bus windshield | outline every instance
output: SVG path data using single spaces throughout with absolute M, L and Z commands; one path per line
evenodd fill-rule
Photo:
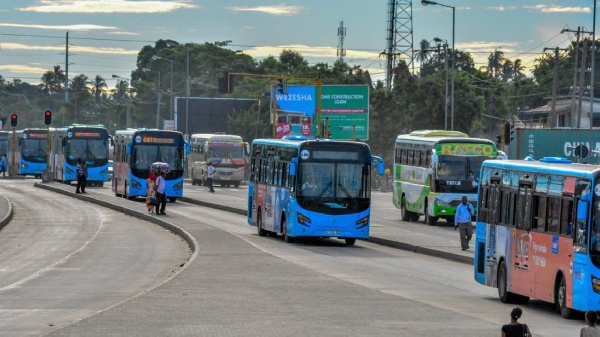
M 238 159 L 243 158 L 243 147 L 241 146 L 229 145 L 231 146 L 216 145 L 210 145 L 209 150 L 208 158 L 225 159 Z
M 360 163 L 329 162 L 325 163 L 317 162 L 305 162 L 300 164 L 299 172 L 297 182 L 298 191 L 297 198 L 299 205 L 308 210 L 331 214 L 336 214 L 353 213 L 363 211 L 369 207 L 370 191 L 369 183 L 370 181 L 370 172 L 368 164 Z
M 97 139 L 70 139 L 66 141 L 65 153 L 67 162 L 72 165 L 76 165 L 78 159 L 81 158 L 85 160 L 88 166 L 99 166 L 107 163 L 108 155 L 107 140 Z
M 592 258 L 597 267 L 600 267 L 600 199 L 595 198 L 594 203 L 594 220 L 591 225 L 590 242 L 590 256 L 597 258 Z
M 437 175 L 438 185 L 438 192 L 452 192 L 456 193 L 461 192 L 466 192 L 471 193 L 476 191 L 482 164 L 484 160 L 490 159 L 489 157 L 483 156 L 467 156 L 445 155 L 440 155 L 438 159 Z
M 157 162 L 163 162 L 169 164 L 172 172 L 181 171 L 183 170 L 183 147 L 167 145 L 135 145 L 132 158 L 132 170 L 144 171 L 148 172 L 152 163 Z
M 21 155 L 23 159 L 29 162 L 36 163 L 46 163 L 46 152 L 47 140 L 29 139 L 23 139 L 21 145 Z

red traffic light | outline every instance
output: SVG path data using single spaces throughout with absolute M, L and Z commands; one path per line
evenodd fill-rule
M 46 110 L 44 114 L 44 121 L 46 125 L 51 125 L 52 118 L 52 114 L 51 110 Z
M 10 116 L 11 121 L 11 125 L 12 127 L 16 127 L 18 123 L 18 118 L 17 114 L 11 114 L 11 118 Z

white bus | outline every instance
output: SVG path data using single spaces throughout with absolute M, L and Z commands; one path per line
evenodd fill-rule
M 232 185 L 238 187 L 245 177 L 245 172 L 247 169 L 247 157 L 249 150 L 249 145 L 243 141 L 242 137 L 236 135 L 216 134 L 193 134 L 190 139 L 191 152 L 188 158 L 188 172 L 193 185 L 205 185 L 207 178 L 207 171 L 208 163 L 212 162 L 216 170 L 213 179 L 213 183 L 223 186 L 228 186 Z

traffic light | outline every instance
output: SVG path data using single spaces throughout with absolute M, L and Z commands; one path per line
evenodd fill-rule
M 509 143 L 514 140 L 515 140 L 516 134 L 516 130 L 514 126 L 511 126 L 510 129 L 508 143 Z
M 46 110 L 44 113 L 44 119 L 45 125 L 51 125 L 52 119 L 52 114 L 51 110 Z
M 16 127 L 18 123 L 18 118 L 17 114 L 11 114 L 11 118 L 10 116 L 11 121 L 11 125 L 12 127 Z
M 505 145 L 509 145 L 511 141 L 511 131 L 512 127 L 510 123 L 508 122 L 504 122 L 503 127 L 503 133 L 504 143 Z
M 218 81 L 218 89 L 219 93 L 223 94 L 227 94 L 232 92 L 233 90 L 233 80 L 232 78 L 230 79 L 229 73 L 230 72 L 226 71 L 223 73 L 223 77 L 219 78 Z
M 276 87 L 277 88 L 277 92 L 284 94 L 285 92 L 284 88 L 285 84 L 283 79 L 278 79 L 278 83 Z
M 497 135 L 496 138 L 496 143 L 498 144 L 502 144 L 502 135 Z

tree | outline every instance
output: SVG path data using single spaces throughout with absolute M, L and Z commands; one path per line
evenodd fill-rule
M 99 105 L 101 97 L 105 92 L 105 88 L 107 88 L 107 85 L 104 79 L 100 75 L 96 75 L 96 77 L 90 83 L 92 86 L 91 91 L 95 98 L 95 102 Z

